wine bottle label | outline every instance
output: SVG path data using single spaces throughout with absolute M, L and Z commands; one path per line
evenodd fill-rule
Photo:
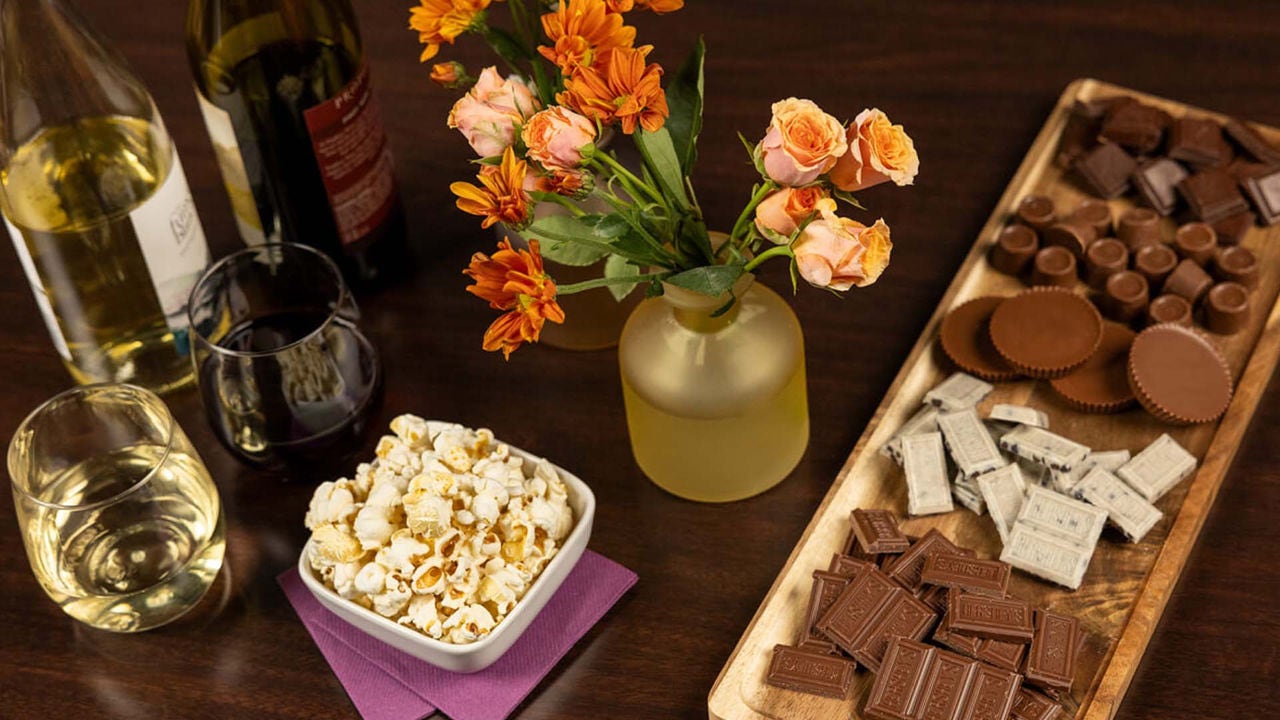
M 263 244 L 267 239 L 253 192 L 250 179 L 236 135 L 231 115 L 206 99 L 197 88 L 196 95 L 230 201 L 240 235 L 246 245 L 253 246 Z
M 189 324 L 186 309 L 191 290 L 211 260 L 204 233 L 179 158 L 175 150 L 169 176 L 154 194 L 130 213 L 130 218 L 167 324 L 180 338 L 177 346 L 181 352 L 184 348 L 185 332 Z
M 391 156 L 379 109 L 372 93 L 368 68 L 364 65 L 351 83 L 329 100 L 303 111 L 316 157 L 342 242 L 348 244 L 364 239 L 387 218 L 393 206 L 396 192 Z
M 4 216 L 4 223 L 16 250 L 19 261 L 31 288 L 36 302 L 57 351 L 64 360 L 71 361 L 71 355 L 68 345 L 64 337 L 48 296 L 47 291 L 37 272 L 35 265 L 20 230 Z

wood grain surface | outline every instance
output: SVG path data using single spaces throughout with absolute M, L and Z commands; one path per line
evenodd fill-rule
M 469 173 L 466 144 L 442 120 L 454 97 L 429 85 L 406 21 L 408 0 L 356 0 L 421 265 L 412 279 L 361 299 L 366 328 L 387 359 L 386 418 L 407 411 L 489 427 L 513 443 L 550 457 L 591 483 L 600 503 L 591 547 L 639 572 L 641 582 L 559 664 L 515 714 L 520 718 L 705 718 L 707 695 L 720 669 L 833 482 L 1062 90 L 1073 78 L 1095 77 L 1194 105 L 1280 126 L 1280 25 L 1270 1 L 1078 3 L 695 0 L 674 16 L 636 15 L 641 41 L 657 44 L 653 58 L 673 69 L 701 33 L 708 40 L 707 113 L 695 182 L 712 226 L 728 227 L 748 195 L 752 173 L 734 133 L 757 136 L 768 121 L 770 102 L 791 95 L 808 96 L 842 118 L 874 105 L 909 127 L 922 157 L 922 174 L 912 189 L 876 188 L 862 198 L 894 228 L 894 262 L 879 284 L 840 300 L 803 288 L 793 302 L 806 331 L 813 434 L 809 451 L 790 479 L 759 498 L 719 508 L 671 498 L 645 480 L 630 460 L 614 353 L 524 349 L 507 362 L 478 348 L 490 311 L 462 291 L 467 255 L 491 244 L 491 236 L 451 207 L 447 184 Z M 271 478 L 241 467 L 217 445 L 204 422 L 195 392 L 169 401 L 216 477 L 228 512 L 228 564 L 209 602 L 180 624 L 140 636 L 109 636 L 74 624 L 45 597 L 30 573 L 6 493 L 0 504 L 0 718 L 356 718 L 357 713 L 277 587 L 274 577 L 292 564 L 306 536 L 300 520 L 317 477 Z M 1174 719 L 1280 716 L 1280 619 L 1275 547 L 1280 546 L 1280 388 L 1265 395 L 1116 717 Z M 184 4 L 179 0 L 77 0 L 76 4 L 115 40 L 153 93 L 180 151 L 215 256 L 238 247 L 231 215 L 197 109 L 181 40 Z M 31 408 L 68 385 L 11 249 L 0 251 L 0 436 L 7 437 Z M 443 54 L 476 68 L 489 57 L 469 39 Z M 777 266 L 763 276 L 777 290 L 786 286 Z

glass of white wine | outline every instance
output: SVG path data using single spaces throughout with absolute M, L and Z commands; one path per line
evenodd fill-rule
M 24 420 L 9 445 L 8 464 L 18 522 L 32 569 L 47 594 L 74 618 L 95 627 L 118 632 L 136 632 L 167 624 L 198 604 L 222 567 L 225 543 L 223 514 L 217 489 L 198 454 L 161 399 L 148 390 L 125 384 L 99 384 L 73 388 L 47 401 Z

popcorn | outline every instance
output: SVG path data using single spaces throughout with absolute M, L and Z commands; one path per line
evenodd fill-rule
M 313 535 L 309 563 L 322 580 L 341 596 L 429 636 L 451 643 L 469 643 L 486 636 L 509 614 L 559 548 L 575 523 L 565 486 L 549 461 L 531 463 L 531 470 L 487 429 L 472 430 L 459 425 L 432 426 L 413 415 L 400 415 L 391 422 L 392 435 L 380 438 L 373 461 L 358 465 L 354 478 L 323 483 L 315 489 L 304 522 Z

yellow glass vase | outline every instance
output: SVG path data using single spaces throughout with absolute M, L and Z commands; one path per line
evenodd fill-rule
M 711 317 L 730 299 L 728 294 L 716 299 L 667 284 L 663 296 L 644 300 L 632 313 L 623 330 L 618 349 L 624 400 L 633 454 L 642 471 L 657 485 L 680 497 L 703 502 L 727 502 L 754 496 L 778 484 L 797 466 L 808 444 L 809 426 L 803 340 L 800 324 L 788 304 L 769 288 L 753 283 L 753 275 L 744 275 L 733 292 L 739 299 L 723 316 Z

